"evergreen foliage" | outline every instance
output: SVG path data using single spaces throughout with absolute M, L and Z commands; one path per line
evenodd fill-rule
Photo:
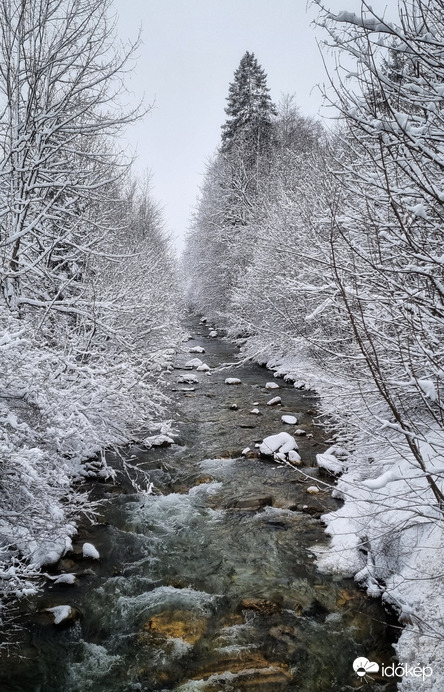
M 266 73 L 259 64 L 254 54 L 247 51 L 242 58 L 238 67 L 234 74 L 234 80 L 229 87 L 228 104 L 225 110 L 228 117 L 222 128 L 222 142 L 221 151 L 228 152 L 232 150 L 234 145 L 246 145 L 259 156 L 267 151 L 271 144 L 273 136 L 273 122 L 277 112 L 269 94 Z

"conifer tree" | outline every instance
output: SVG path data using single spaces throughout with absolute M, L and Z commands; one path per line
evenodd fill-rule
M 269 94 L 266 73 L 258 63 L 253 53 L 247 51 L 241 60 L 239 66 L 234 74 L 234 80 L 229 87 L 228 104 L 225 110 L 228 117 L 226 121 L 222 126 L 222 141 L 221 152 L 228 152 L 236 145 L 246 146 L 254 153 L 256 158 L 268 150 L 272 141 L 273 125 L 273 119 L 277 112 Z

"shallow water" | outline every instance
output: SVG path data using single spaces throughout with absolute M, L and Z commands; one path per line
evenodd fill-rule
M 313 420 L 317 398 L 277 379 L 279 390 L 266 390 L 264 384 L 274 379 L 269 371 L 251 364 L 228 370 L 199 373 L 194 392 L 178 382 L 191 347 L 202 344 L 207 352 L 199 357 L 213 368 L 236 357 L 236 348 L 224 340 L 208 338 L 207 328 L 190 322 L 195 337 L 187 343 L 170 378 L 177 409 L 177 446 L 147 451 L 137 447 L 128 451 L 148 472 L 158 494 L 148 496 L 134 493 L 129 484 L 97 486 L 96 492 L 104 501 L 100 525 L 81 527 L 75 550 L 87 539 L 101 551 L 101 563 L 71 555 L 57 569 L 82 573 L 76 586 L 49 586 L 26 615 L 28 633 L 20 653 L 13 649 L 9 659 L 0 659 L 0 689 L 5 692 L 57 692 L 204 691 L 208 692 L 253 690 L 317 692 L 351 690 L 395 690 L 397 685 L 358 678 L 351 667 L 357 655 L 388 664 L 394 654 L 391 646 L 397 631 L 377 601 L 367 598 L 351 581 L 318 573 L 312 547 L 326 542 L 319 514 L 338 505 L 325 490 L 313 497 L 305 489 L 317 481 L 314 457 L 327 446 Z M 261 459 L 241 457 L 241 449 L 253 446 L 267 435 L 292 428 L 280 422 L 283 413 L 296 415 L 299 427 L 310 435 L 298 439 L 305 474 Z M 76 608 L 81 617 L 70 627 L 53 626 L 42 609 L 65 603 Z M 278 394 L 283 405 L 272 408 L 265 403 Z M 225 377 L 240 377 L 241 385 L 224 385 Z M 249 413 L 256 404 L 262 414 Z M 109 461 L 119 467 L 119 459 L 110 457 Z

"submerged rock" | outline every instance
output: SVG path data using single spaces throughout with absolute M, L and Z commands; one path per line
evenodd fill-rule
M 175 610 L 173 611 L 165 611 L 153 616 L 144 626 L 144 631 L 138 638 L 143 642 L 150 638 L 150 635 L 160 636 L 166 639 L 181 639 L 187 643 L 194 645 L 202 636 L 207 628 L 207 619 L 190 611 L 182 610 Z
M 256 496 L 254 497 L 250 497 L 244 498 L 237 500 L 230 504 L 230 507 L 236 509 L 249 510 L 256 511 L 261 509 L 267 506 L 273 506 L 273 498 L 270 496 Z
M 280 604 L 270 600 L 259 598 L 245 598 L 240 602 L 239 607 L 240 610 L 252 610 L 262 615 L 270 615 L 282 612 L 282 608 Z

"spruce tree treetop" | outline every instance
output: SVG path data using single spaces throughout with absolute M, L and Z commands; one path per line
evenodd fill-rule
M 242 143 L 255 148 L 258 153 L 263 153 L 271 144 L 273 125 L 273 119 L 277 112 L 269 94 L 266 73 L 258 63 L 253 53 L 247 51 L 241 60 L 239 66 L 234 74 L 234 80 L 229 87 L 228 104 L 225 110 L 228 117 L 222 128 L 222 140 L 221 151 L 225 152 L 230 151 L 235 143 Z

